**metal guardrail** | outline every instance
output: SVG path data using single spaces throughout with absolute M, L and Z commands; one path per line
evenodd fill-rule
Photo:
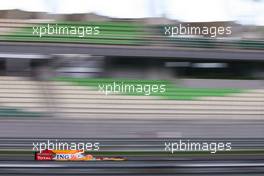
M 100 45 L 78 44 L 55 43 L 35 42 L 11 42 L 6 40 L 2 42 L 0 39 L 0 53 L 10 53 L 15 54 L 28 53 L 32 54 L 32 53 L 44 55 L 57 54 L 88 54 L 100 56 L 114 56 L 141 57 L 164 58 L 179 58 L 180 61 L 183 58 L 191 58 L 196 59 L 211 60 L 213 61 L 218 60 L 229 61 L 233 60 L 238 61 L 263 61 L 263 50 L 240 50 L 225 48 L 220 49 L 216 48 L 213 48 L 209 50 L 205 48 L 196 49 L 190 48 L 164 47 L 160 46 L 141 46 L 115 45 Z
M 208 160 L 206 161 L 186 161 L 170 162 L 166 161 L 150 162 L 127 162 L 129 161 L 121 162 L 75 162 L 71 163 L 45 162 L 44 163 L 38 162 L 0 162 L 0 168 L 1 172 L 0 175 L 4 174 L 13 175 L 113 175 L 125 175 L 123 176 L 132 175 L 150 175 L 166 176 L 169 175 L 220 175 L 236 175 L 236 174 L 241 176 L 246 175 L 262 175 L 264 171 L 264 160 L 254 160 L 228 161 L 216 161 Z
M 3 136 L 0 140 L 0 149 L 4 150 L 8 149 L 13 150 L 24 150 L 31 151 L 33 147 L 33 143 L 47 143 L 48 139 L 51 142 L 63 142 L 72 143 L 70 142 L 79 143 L 84 143 L 88 142 L 92 143 L 99 142 L 100 144 L 100 152 L 107 152 L 111 151 L 122 152 L 126 151 L 131 152 L 164 152 L 166 155 L 165 148 L 165 143 L 172 142 L 170 143 L 177 142 L 180 140 L 185 143 L 190 142 L 198 143 L 197 142 L 203 143 L 202 142 L 208 143 L 219 142 L 228 142 L 232 143 L 232 150 L 236 151 L 237 150 L 264 150 L 264 138 L 45 138 L 19 138 L 9 137 L 3 138 Z M 226 153 L 228 156 L 229 152 Z M 169 152 L 166 153 L 170 154 Z

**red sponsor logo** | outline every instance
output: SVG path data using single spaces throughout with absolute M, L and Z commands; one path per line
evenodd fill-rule
M 50 150 L 45 150 L 41 152 L 42 153 L 38 152 L 36 153 L 35 156 L 35 160 L 40 160 L 49 161 L 53 160 L 54 153 Z

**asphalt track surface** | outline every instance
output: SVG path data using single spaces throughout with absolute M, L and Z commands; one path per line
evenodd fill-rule
M 57 137 L 62 138 L 66 137 L 71 138 L 182 138 L 230 138 L 260 138 L 264 137 L 264 121 L 256 119 L 254 120 L 249 118 L 237 119 L 228 119 L 225 117 L 224 119 L 212 120 L 208 117 L 207 119 L 191 119 L 191 117 L 185 119 L 168 119 L 160 117 L 160 120 L 144 119 L 137 118 L 136 120 L 124 115 L 124 119 L 116 119 L 113 117 L 109 119 L 97 118 L 85 119 L 56 117 L 58 118 L 22 118 L 24 117 L 16 118 L 0 118 L 0 137 L 53 137 L 51 138 Z
M 76 44 L 49 43 L 19 42 L 8 42 L 0 41 L 0 53 L 4 54 L 6 53 L 19 54 L 23 53 L 36 54 L 50 55 L 55 54 L 86 54 L 104 56 L 113 56 L 140 57 L 163 58 L 185 58 L 215 60 L 234 60 L 241 61 L 245 60 L 256 61 L 264 61 L 263 55 L 263 51 L 257 50 L 250 50 L 228 49 L 202 49 L 186 48 L 168 47 L 146 46 L 119 46 L 115 45 L 109 46 L 105 45 L 98 45 Z
M 264 172 L 264 160 L 252 160 L 226 161 L 205 161 L 201 160 L 199 161 L 154 161 L 150 162 L 140 161 L 108 162 L 99 162 L 101 161 L 93 162 L 94 161 L 88 162 L 33 162 L 35 161 L 27 162 L 0 162 L 0 175 L 160 175 L 196 175 L 262 175 Z
M 264 148 L 264 122 L 256 120 L 249 121 L 241 120 L 168 120 L 125 120 L 115 119 L 107 120 L 103 119 L 99 120 L 91 119 L 62 119 L 58 118 L 32 119 L 19 119 L 15 118 L 10 120 L 0 119 L 0 150 L 9 149 L 9 150 L 26 149 L 32 148 L 32 141 L 44 141 L 48 139 L 54 140 L 57 136 L 59 140 L 74 141 L 100 141 L 102 144 L 103 151 L 160 151 L 164 149 L 164 141 L 174 141 L 179 139 L 197 141 L 231 141 L 234 149 L 254 149 L 256 150 Z M 34 155 L 19 156 L 15 154 L 2 154 L 0 158 L 0 175 L 150 175 L 199 175 L 263 175 L 264 171 L 264 155 L 244 155 L 233 156 L 228 154 L 220 157 L 212 155 L 209 157 L 187 157 L 181 156 L 177 157 L 151 156 L 129 156 L 127 161 L 114 161 L 68 162 L 52 162 L 32 161 Z M 172 136 L 178 139 L 171 139 Z M 167 135 L 168 139 L 164 139 Z

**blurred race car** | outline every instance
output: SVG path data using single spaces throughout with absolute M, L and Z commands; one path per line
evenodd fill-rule
M 89 154 L 85 155 L 84 151 L 82 150 L 44 150 L 41 152 L 37 152 L 35 156 L 35 160 L 56 161 L 123 161 L 127 159 L 120 157 L 94 157 L 93 155 Z

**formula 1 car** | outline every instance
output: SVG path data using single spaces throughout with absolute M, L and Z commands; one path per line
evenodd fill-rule
M 127 159 L 120 157 L 94 157 L 93 155 L 89 154 L 86 155 L 83 150 L 44 150 L 41 152 L 37 152 L 35 155 L 35 160 L 55 161 L 123 161 Z

